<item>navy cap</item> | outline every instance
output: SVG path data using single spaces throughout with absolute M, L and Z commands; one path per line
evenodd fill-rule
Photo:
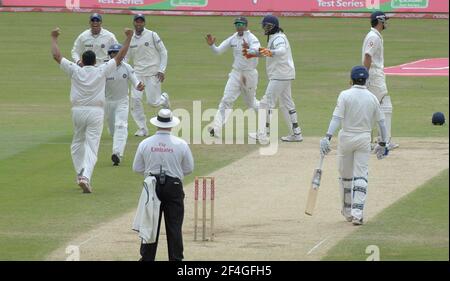
M 91 15 L 90 18 L 91 21 L 95 19 L 99 21 L 102 21 L 102 16 L 100 14 L 96 13 L 95 13 Z
M 120 44 L 113 44 L 113 46 L 112 44 L 108 50 L 108 54 L 112 53 L 113 52 L 119 52 L 122 47 L 122 45 Z
M 145 16 L 142 14 L 137 14 L 134 16 L 134 20 L 132 21 L 135 21 L 139 19 L 142 19 L 145 23 Z
M 376 11 L 371 14 L 371 22 L 374 22 L 380 20 L 382 22 L 384 22 L 389 19 L 384 12 L 380 11 Z
M 367 67 L 361 66 L 356 66 L 352 68 L 351 73 L 351 79 L 354 80 L 363 79 L 367 79 L 369 76 L 369 74 L 366 68 Z

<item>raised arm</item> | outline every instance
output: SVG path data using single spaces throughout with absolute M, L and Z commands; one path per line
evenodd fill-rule
M 55 61 L 59 64 L 61 63 L 62 57 L 58 44 L 58 37 L 60 34 L 60 27 L 59 29 L 58 27 L 53 30 L 52 29 L 51 36 L 52 40 L 51 49 L 52 55 Z
M 231 37 L 228 38 L 221 43 L 218 48 L 215 44 L 216 40 L 217 39 L 210 34 L 207 34 L 206 38 L 205 38 L 207 43 L 211 48 L 213 52 L 217 54 L 221 54 L 228 50 L 230 46 L 230 43 Z
M 133 34 L 133 30 L 128 28 L 125 28 L 125 32 L 126 38 L 123 44 L 122 43 L 122 47 L 118 53 L 114 58 L 115 62 L 116 60 L 116 65 L 119 65 L 122 61 L 126 55 L 128 51 Z

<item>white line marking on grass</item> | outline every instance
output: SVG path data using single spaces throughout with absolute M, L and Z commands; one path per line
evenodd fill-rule
M 95 235 L 86 240 L 80 243 L 78 246 L 81 247 L 82 245 L 87 243 L 93 239 L 99 236 L 100 235 Z
M 326 238 L 324 239 L 317 244 L 313 247 L 307 252 L 307 255 L 311 254 L 313 251 L 326 241 L 328 238 Z

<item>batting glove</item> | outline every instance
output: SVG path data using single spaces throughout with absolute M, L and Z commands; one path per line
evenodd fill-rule
M 378 160 L 380 160 L 384 158 L 388 155 L 389 151 L 389 150 L 384 142 L 380 142 L 375 146 L 374 151 L 374 152 L 377 156 Z
M 331 151 L 330 142 L 329 138 L 327 137 L 325 137 L 320 140 L 320 152 L 322 155 L 326 155 Z
M 266 48 L 260 48 L 259 51 L 260 55 L 267 57 L 272 57 L 273 55 L 272 51 L 270 49 Z

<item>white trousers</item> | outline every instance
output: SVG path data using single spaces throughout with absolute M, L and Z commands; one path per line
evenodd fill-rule
M 295 104 L 292 98 L 291 91 L 291 84 L 292 80 L 270 80 L 266 89 L 265 95 L 264 95 L 259 104 L 259 110 L 258 123 L 259 131 L 269 133 L 264 130 L 268 130 L 270 126 L 271 110 L 276 108 L 278 100 L 280 104 L 280 109 L 282 112 L 286 123 L 288 127 L 291 134 L 296 133 L 300 133 L 300 127 L 295 128 L 294 129 L 292 125 L 298 123 L 297 112 L 296 114 Z M 298 130 L 295 132 L 292 130 Z
M 351 133 L 340 130 L 338 138 L 338 147 L 337 152 L 338 166 L 340 177 L 341 198 L 343 215 L 347 217 L 352 216 L 359 219 L 363 218 L 363 212 L 367 194 L 368 180 L 368 166 L 370 154 L 370 142 L 371 138 L 370 133 Z
M 238 71 L 233 69 L 229 74 L 229 77 L 225 88 L 223 97 L 219 105 L 219 107 L 214 119 L 213 124 L 214 129 L 220 129 L 227 122 L 228 118 L 231 113 L 234 103 L 241 94 L 242 93 L 245 102 L 248 108 L 253 108 L 251 109 L 257 110 L 258 104 L 256 97 L 256 92 L 258 80 L 258 74 L 257 70 L 245 71 Z
M 113 138 L 112 153 L 120 155 L 120 157 L 123 157 L 128 135 L 128 122 L 129 102 L 129 98 L 125 96 L 125 98 L 117 100 L 107 100 L 105 107 L 105 116 L 107 120 L 109 133 Z
M 72 107 L 72 117 L 74 134 L 71 146 L 71 153 L 74 167 L 77 174 L 84 168 L 84 171 L 82 175 L 86 177 L 90 180 L 93 172 L 94 167 L 97 161 L 97 155 L 101 136 L 103 127 L 104 110 L 100 107 L 86 106 Z
M 366 83 L 368 90 L 372 93 L 378 98 L 379 102 L 381 102 L 384 96 L 388 94 L 387 86 L 386 85 L 385 76 L 383 72 L 375 71 L 370 71 L 369 78 Z
M 385 116 L 385 122 L 386 126 L 387 136 L 386 135 L 388 142 L 391 138 L 391 131 L 392 115 L 393 109 L 390 96 L 388 94 L 384 73 L 379 71 L 371 71 L 369 75 L 369 79 L 366 84 L 369 91 L 375 95 L 379 101 L 381 106 L 381 110 Z
M 146 101 L 150 106 L 157 107 L 161 105 L 163 101 L 161 97 L 161 83 L 156 76 L 141 76 L 137 75 L 138 80 L 144 83 L 145 87 Z M 143 91 L 139 91 L 132 87 L 131 94 L 131 114 L 138 127 L 142 129 L 148 130 L 146 123 L 146 117 L 143 102 Z

